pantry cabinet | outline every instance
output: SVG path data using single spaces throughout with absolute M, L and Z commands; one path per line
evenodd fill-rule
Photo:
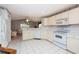
M 79 7 L 75 8 L 69 11 L 69 24 L 79 24 Z

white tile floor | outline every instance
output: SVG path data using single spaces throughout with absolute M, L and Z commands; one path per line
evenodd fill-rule
M 19 40 L 15 40 L 11 42 L 8 46 L 9 47 L 17 50 L 17 54 L 70 54 L 70 52 L 67 52 L 67 51 L 60 48 L 49 42 L 45 40 L 31 40 L 25 41 Z

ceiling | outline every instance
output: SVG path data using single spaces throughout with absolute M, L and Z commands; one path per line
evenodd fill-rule
M 40 17 L 49 15 L 57 12 L 62 10 L 66 8 L 68 8 L 75 5 L 70 4 L 0 4 L 1 7 L 4 7 L 8 9 L 12 16 L 12 20 L 16 20 L 28 18 L 33 21 L 40 21 Z

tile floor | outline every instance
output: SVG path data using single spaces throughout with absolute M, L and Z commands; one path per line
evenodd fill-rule
M 16 49 L 17 50 L 17 54 L 69 54 L 71 53 L 67 51 L 60 48 L 49 42 L 45 40 L 30 40 L 26 41 L 25 39 L 25 41 L 19 40 L 13 40 L 13 41 L 9 43 L 8 47 L 11 48 Z

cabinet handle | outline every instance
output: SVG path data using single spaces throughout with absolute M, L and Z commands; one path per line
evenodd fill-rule
M 62 18 L 57 20 L 56 19 L 56 24 L 63 24 L 63 22 L 67 22 L 67 18 Z
M 56 24 L 62 24 L 62 20 L 61 22 L 56 22 Z
M 68 18 L 62 18 L 55 21 L 63 21 L 61 20 L 67 21 Z

